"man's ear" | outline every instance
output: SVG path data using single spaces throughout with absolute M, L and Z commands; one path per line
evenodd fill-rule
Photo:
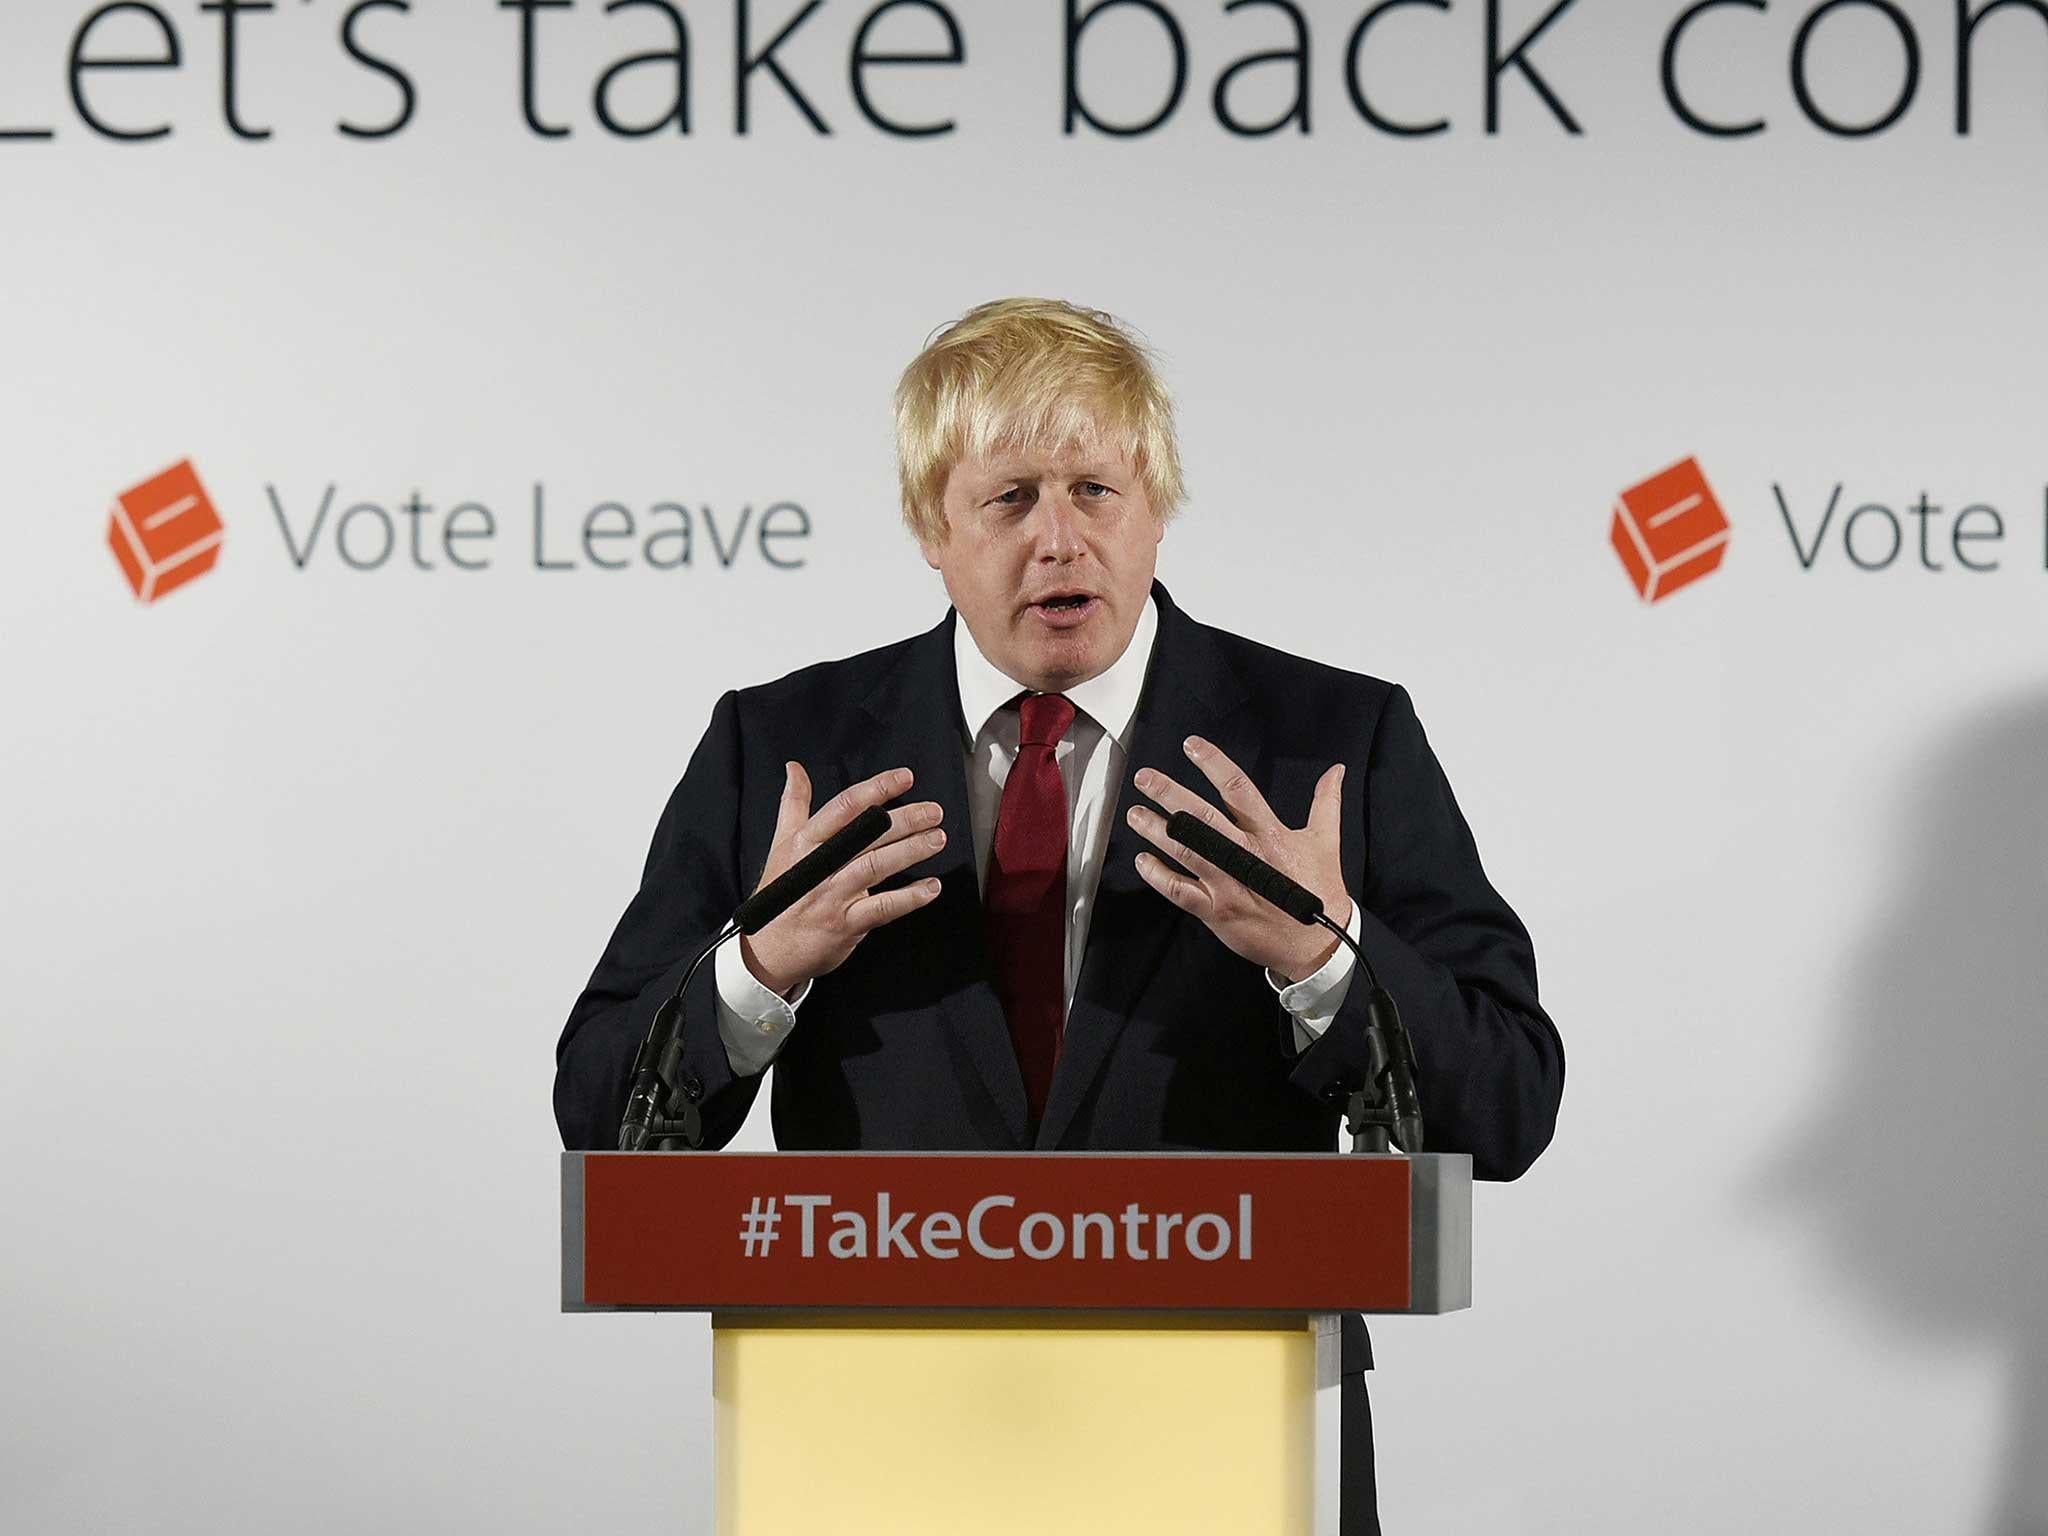
M 942 569 L 938 556 L 950 534 L 950 528 L 946 520 L 947 516 L 942 507 L 940 514 L 941 535 L 936 540 L 926 534 L 919 534 L 917 541 L 921 552 L 929 567 L 935 570 Z

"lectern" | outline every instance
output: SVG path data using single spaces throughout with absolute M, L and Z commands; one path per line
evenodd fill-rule
M 776 1533 L 1189 1533 L 1308 1536 L 1315 1515 L 1315 1394 L 1336 1382 L 1336 1313 L 1441 1313 L 1470 1305 L 1470 1159 L 1464 1155 L 565 1153 L 563 1163 L 563 1310 L 686 1310 L 712 1314 L 717 1532 L 724 1536 Z

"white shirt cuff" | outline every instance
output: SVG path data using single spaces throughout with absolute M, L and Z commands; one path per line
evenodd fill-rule
M 1331 956 L 1313 975 L 1291 984 L 1268 968 L 1266 978 L 1277 994 L 1281 1005 L 1292 1019 L 1297 1052 L 1305 1051 L 1316 1043 L 1338 1011 L 1346 997 L 1357 959 L 1350 947 L 1340 942 Z M 1349 938 L 1356 943 L 1362 931 L 1360 904 L 1353 898 L 1351 914 L 1345 926 Z
M 812 982 L 803 982 L 788 1001 L 766 987 L 747 968 L 739 939 L 724 945 L 714 958 L 718 1027 L 732 1070 L 739 1076 L 756 1076 L 769 1066 L 796 1025 L 796 1011 L 810 990 Z

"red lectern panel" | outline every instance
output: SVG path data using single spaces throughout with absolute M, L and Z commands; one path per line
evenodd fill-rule
M 662 1308 L 1177 1309 L 1271 1311 L 1436 1311 L 1467 1304 L 1459 1263 L 1469 1275 L 1469 1159 L 1342 1155 L 1098 1154 L 783 1154 L 583 1153 L 564 1155 L 565 1309 Z

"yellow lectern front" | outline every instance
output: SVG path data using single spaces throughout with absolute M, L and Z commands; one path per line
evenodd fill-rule
M 800 1312 L 765 1316 L 718 1313 L 713 1316 L 718 1532 L 730 1536 L 815 1530 L 905 1536 L 1103 1531 L 1128 1536 L 1213 1531 L 1249 1536 L 1308 1536 L 1314 1512 L 1314 1424 L 1320 1340 L 1324 1385 L 1335 1385 L 1335 1318 L 1252 1314 L 863 1316 Z

